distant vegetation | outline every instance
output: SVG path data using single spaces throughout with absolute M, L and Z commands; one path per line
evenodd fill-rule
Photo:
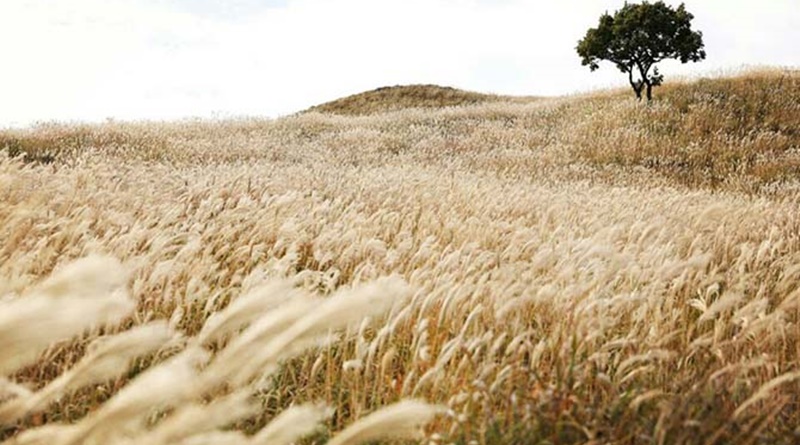
M 425 108 L 429 100 L 403 96 L 402 103 L 374 108 L 347 105 L 358 116 L 312 111 L 274 120 L 42 126 L 0 133 L 0 141 L 17 157 L 0 156 L 0 436 L 13 444 L 262 443 L 352 444 L 393 434 L 414 436 L 427 421 L 426 444 L 555 444 L 619 443 L 796 445 L 800 434 L 800 226 L 800 72 L 775 69 L 666 85 L 652 104 L 638 102 L 623 90 L 538 100 L 496 98 L 466 105 Z
M 588 99 L 585 104 L 592 112 L 577 121 L 576 136 L 583 139 L 575 142 L 579 156 L 593 165 L 643 168 L 668 179 L 674 183 L 697 187 L 753 192 L 768 192 L 788 183 L 796 183 L 800 176 L 800 71 L 786 71 L 753 72 L 732 78 L 704 79 L 687 83 L 666 84 L 663 88 L 663 97 L 651 106 L 636 107 L 618 99 L 600 98 Z
M 384 87 L 350 96 L 312 107 L 309 111 L 346 115 L 364 115 L 381 112 L 394 111 L 409 108 L 438 108 L 471 105 L 488 102 L 509 101 L 515 102 L 533 100 L 533 98 L 522 98 L 485 94 L 461 90 L 449 87 L 444 87 L 433 85 L 409 85 L 403 86 Z
M 706 56 L 701 32 L 691 29 L 692 14 L 687 11 L 683 3 L 675 9 L 661 1 L 653 3 L 644 0 L 642 3 L 627 3 L 612 15 L 606 13 L 601 16 L 597 27 L 589 29 L 584 38 L 579 41 L 577 51 L 582 60 L 582 65 L 588 65 L 592 71 L 599 69 L 599 62 L 604 60 L 614 63 L 619 70 L 628 75 L 629 82 L 637 98 L 641 100 L 643 90 L 648 101 L 652 100 L 652 88 L 663 84 L 664 77 L 659 72 L 656 64 L 666 59 L 676 59 L 683 63 L 702 61 Z
M 284 141 L 287 146 L 327 141 L 334 146 L 345 145 L 348 153 L 359 148 L 342 141 L 342 127 L 368 133 L 364 146 L 380 145 L 391 152 L 420 155 L 418 148 L 432 138 L 444 139 L 430 156 L 442 157 L 456 147 L 471 155 L 513 147 L 528 153 L 528 163 L 559 146 L 560 159 L 556 163 L 589 166 L 596 174 L 614 178 L 614 172 L 630 172 L 635 167 L 677 185 L 754 192 L 772 192 L 780 185 L 800 179 L 800 111 L 800 71 L 787 69 L 752 71 L 736 76 L 665 84 L 662 96 L 647 108 L 631 102 L 621 90 L 562 98 L 526 98 L 487 95 L 434 86 L 387 87 L 351 96 L 311 108 L 306 113 L 273 122 L 255 120 L 202 125 L 192 124 L 117 124 L 70 126 L 49 124 L 26 130 L 0 130 L 0 149 L 6 146 L 11 156 L 21 155 L 28 162 L 50 163 L 57 159 L 73 159 L 85 150 L 100 149 L 105 153 L 148 160 L 187 159 L 197 154 L 196 144 L 222 138 L 220 148 L 229 143 L 231 127 L 237 137 L 246 137 L 248 148 L 273 144 L 279 128 L 301 137 Z M 257 158 L 263 154 L 244 149 L 206 155 L 215 158 L 240 158 L 244 153 Z M 333 116 L 374 116 L 372 120 L 356 124 Z M 381 113 L 407 111 L 390 117 L 381 117 Z M 368 158 L 368 149 L 362 150 L 361 162 Z M 475 140 L 478 135 L 489 140 Z

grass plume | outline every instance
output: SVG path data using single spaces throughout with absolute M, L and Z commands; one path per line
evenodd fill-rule
M 411 400 L 424 400 L 439 408 L 421 407 L 427 440 L 437 443 L 534 443 L 795 444 L 800 439 L 797 373 L 800 369 L 800 200 L 798 78 L 797 70 L 775 69 L 665 85 L 652 105 L 639 104 L 624 90 L 534 100 L 494 100 L 441 108 L 401 106 L 346 115 L 313 111 L 279 119 L 136 124 L 115 122 L 92 126 L 51 125 L 1 132 L 20 150 L 54 155 L 50 163 L 0 153 L 0 436 L 11 443 L 137 442 L 215 443 L 355 441 L 383 430 L 369 422 L 401 424 Z

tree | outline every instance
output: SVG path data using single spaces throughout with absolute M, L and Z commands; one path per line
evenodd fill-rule
M 646 97 L 649 102 L 652 98 L 652 88 L 661 85 L 663 78 L 655 64 L 666 59 L 678 59 L 682 63 L 697 62 L 706 58 L 702 36 L 702 32 L 691 30 L 691 22 L 694 16 L 686 10 L 683 3 L 676 10 L 660 1 L 653 3 L 644 2 L 640 4 L 626 4 L 612 16 L 607 12 L 600 17 L 598 28 L 589 29 L 576 48 L 584 66 L 588 65 L 591 71 L 598 69 L 600 60 L 612 61 L 620 71 L 628 74 L 629 81 L 639 101 L 642 97 L 642 91 L 646 86 Z

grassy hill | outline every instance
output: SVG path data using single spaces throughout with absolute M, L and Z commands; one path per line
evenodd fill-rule
M 0 147 L 7 147 L 12 157 L 20 153 L 26 160 L 49 164 L 58 158 L 71 160 L 90 147 L 139 159 L 189 161 L 197 154 L 196 141 L 213 141 L 221 148 L 239 141 L 242 146 L 204 152 L 203 159 L 214 160 L 279 156 L 273 146 L 277 141 L 302 153 L 317 152 L 317 144 L 342 148 L 334 154 L 351 153 L 361 163 L 387 152 L 414 159 L 448 159 L 458 154 L 478 171 L 501 167 L 507 172 L 525 172 L 534 164 L 548 167 L 549 175 L 576 175 L 579 171 L 594 180 L 625 181 L 637 176 L 684 186 L 771 194 L 797 182 L 800 177 L 800 111 L 800 74 L 795 70 L 764 70 L 726 78 L 710 78 L 689 82 L 668 84 L 658 89 L 653 104 L 638 103 L 626 89 L 560 98 L 503 97 L 427 85 L 382 88 L 312 107 L 304 113 L 273 121 L 257 119 L 221 122 L 146 123 L 67 126 L 50 123 L 26 130 L 0 130 Z M 513 152 L 518 163 L 497 161 Z M 347 120 L 347 116 L 360 116 L 360 120 Z M 475 161 L 489 155 L 486 163 Z
M 312 107 L 307 111 L 346 115 L 363 115 L 400 110 L 408 108 L 438 108 L 469 105 L 490 102 L 518 102 L 535 100 L 535 98 L 522 98 L 476 93 L 453 88 L 434 85 L 409 85 L 405 86 L 382 87 L 377 89 L 349 96 Z
M 277 436 L 310 444 L 369 425 L 369 439 L 387 432 L 413 435 L 424 422 L 429 443 L 533 443 L 796 444 L 800 435 L 800 215 L 800 72 L 774 70 L 663 85 L 652 104 L 638 103 L 624 90 L 536 100 L 498 98 L 454 106 L 426 108 L 408 97 L 391 106 L 384 90 L 377 113 L 352 104 L 277 119 L 48 125 L 0 133 L 0 144 L 15 158 L 0 153 L 0 438 L 17 443 L 274 443 Z M 445 409 L 439 410 L 406 399 L 421 399 Z

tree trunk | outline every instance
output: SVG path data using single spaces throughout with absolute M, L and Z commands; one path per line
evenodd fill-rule
M 629 82 L 631 86 L 635 93 L 637 100 L 641 101 L 642 97 L 642 90 L 644 85 L 642 81 L 634 81 L 632 72 L 634 71 L 632 65 L 628 70 L 629 78 Z
M 638 82 L 639 91 L 637 92 L 637 96 L 641 101 L 641 94 L 642 90 L 646 87 L 646 95 L 648 103 L 652 100 L 652 90 L 653 84 L 648 77 L 648 73 L 652 64 L 644 64 L 638 61 L 637 60 L 636 65 L 637 69 L 638 68 L 641 78 Z M 629 78 L 632 82 L 632 66 L 629 72 Z

